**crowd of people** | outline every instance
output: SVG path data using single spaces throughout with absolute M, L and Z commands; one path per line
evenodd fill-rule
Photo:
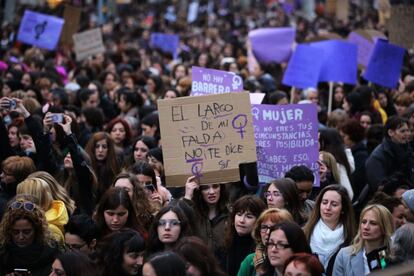
M 325 1 L 316 1 L 315 10 L 307 14 L 301 8 L 305 1 L 295 1 L 293 11 L 286 8 L 284 1 L 199 1 L 199 12 L 194 22 L 188 23 L 181 1 L 149 1 L 118 6 L 118 15 L 107 17 L 101 26 L 106 52 L 78 62 L 73 47 L 62 44 L 53 52 L 17 42 L 18 23 L 3 24 L 0 49 L 0 155 L 1 171 L 0 206 L 0 275 L 89 275 L 201 276 L 300 275 L 367 275 L 374 271 L 405 264 L 414 259 L 414 59 L 412 49 L 406 51 L 398 87 L 391 89 L 368 83 L 360 76 L 357 85 L 335 84 L 332 112 L 328 113 L 327 83 L 290 94 L 290 88 L 281 83 L 286 64 L 259 64 L 249 69 L 246 44 L 249 31 L 256 28 L 296 26 L 296 43 L 322 39 L 333 33 L 343 37 L 356 28 L 385 30 L 372 1 L 350 1 L 349 22 L 344 22 L 326 15 Z M 233 72 L 243 78 L 245 91 L 266 93 L 263 104 L 308 103 L 318 105 L 319 133 L 319 183 L 315 183 L 315 175 L 307 166 L 298 164 L 285 173 L 285 177 L 264 184 L 258 181 L 256 165 L 241 167 L 242 174 L 257 180 L 199 185 L 198 177 L 189 177 L 182 187 L 169 187 L 165 173 L 162 141 L 169 129 L 160 129 L 157 100 L 189 96 L 191 92 L 191 69 L 192 65 Z M 181 38 L 177 57 L 151 46 L 150 35 L 155 32 L 174 33 Z M 83 3 L 80 31 L 98 26 L 97 13 L 94 7 Z M 65 8 L 59 4 L 56 8 L 18 6 L 20 17 L 26 8 L 60 16 Z

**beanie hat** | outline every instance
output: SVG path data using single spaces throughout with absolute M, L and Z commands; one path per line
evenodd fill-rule
M 402 198 L 406 204 L 407 206 L 411 211 L 412 212 L 414 212 L 414 188 L 403 193 Z

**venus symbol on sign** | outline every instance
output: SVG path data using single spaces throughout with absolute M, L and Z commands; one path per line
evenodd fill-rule
M 232 126 L 234 129 L 238 129 L 238 131 L 236 132 L 240 133 L 240 137 L 243 139 L 244 137 L 244 133 L 247 131 L 243 128 L 245 128 L 247 124 L 247 115 L 243 114 L 237 114 L 232 121 Z
M 37 41 L 44 32 L 46 28 L 48 22 L 46 21 L 42 22 L 44 23 L 40 23 L 36 24 L 34 28 L 35 32 L 35 38 Z

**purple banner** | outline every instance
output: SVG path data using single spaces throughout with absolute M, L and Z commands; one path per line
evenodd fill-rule
M 249 32 L 249 37 L 252 44 L 252 49 L 254 54 L 259 62 L 264 63 L 276 62 L 279 63 L 286 62 L 290 57 L 292 50 L 292 45 L 295 39 L 295 28 L 287 27 L 283 28 L 263 28 L 255 30 Z
M 287 68 L 284 74 L 283 80 L 283 84 L 289 85 L 295 87 L 305 89 L 309 87 L 317 87 L 318 81 L 323 59 L 323 50 L 317 48 L 312 46 L 299 44 L 296 49 L 292 57 L 289 61 Z M 319 57 L 317 59 L 314 57 Z
M 24 14 L 23 18 L 21 22 L 18 34 L 17 39 L 22 42 L 33 45 L 40 48 L 44 48 L 50 50 L 54 50 L 56 47 L 60 37 L 64 22 L 64 19 L 39 13 L 26 10 Z
M 257 161 L 259 181 L 263 183 L 267 183 L 274 179 L 282 178 L 286 172 L 296 165 L 306 165 L 314 172 L 315 180 L 315 185 L 319 187 L 319 167 L 317 163 L 319 154 L 318 149 L 318 131 L 317 108 L 314 104 L 297 104 L 293 105 L 252 105 L 252 112 L 257 154 Z
M 326 41 L 311 43 L 312 47 L 316 47 L 324 51 L 323 61 L 320 73 L 319 81 L 330 82 L 328 81 L 337 82 L 343 82 L 349 84 L 355 84 L 357 80 L 357 55 L 358 47 L 354 44 L 349 42 L 338 40 L 326 40 Z
M 194 96 L 215 94 L 219 94 L 233 92 L 243 92 L 243 81 L 241 77 L 231 72 L 229 72 L 192 66 L 192 90 L 191 95 Z
M 378 39 L 375 45 L 375 47 L 363 77 L 367 80 L 373 83 L 389 88 L 393 88 L 397 87 L 399 78 L 401 73 L 401 69 L 405 52 L 405 49 L 387 42 L 386 40 Z

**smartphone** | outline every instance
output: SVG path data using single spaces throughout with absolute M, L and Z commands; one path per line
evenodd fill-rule
M 14 270 L 14 275 L 18 276 L 22 276 L 31 275 L 30 271 L 28 269 L 24 269 L 16 268 Z
M 145 184 L 145 188 L 151 192 L 152 193 L 156 192 L 155 191 L 155 188 L 153 184 Z
M 15 100 L 10 100 L 10 105 L 9 106 L 11 107 L 8 107 L 12 110 L 16 109 L 17 104 Z
M 52 114 L 52 121 L 55 123 L 62 123 L 63 121 L 63 114 L 61 113 L 56 113 Z

